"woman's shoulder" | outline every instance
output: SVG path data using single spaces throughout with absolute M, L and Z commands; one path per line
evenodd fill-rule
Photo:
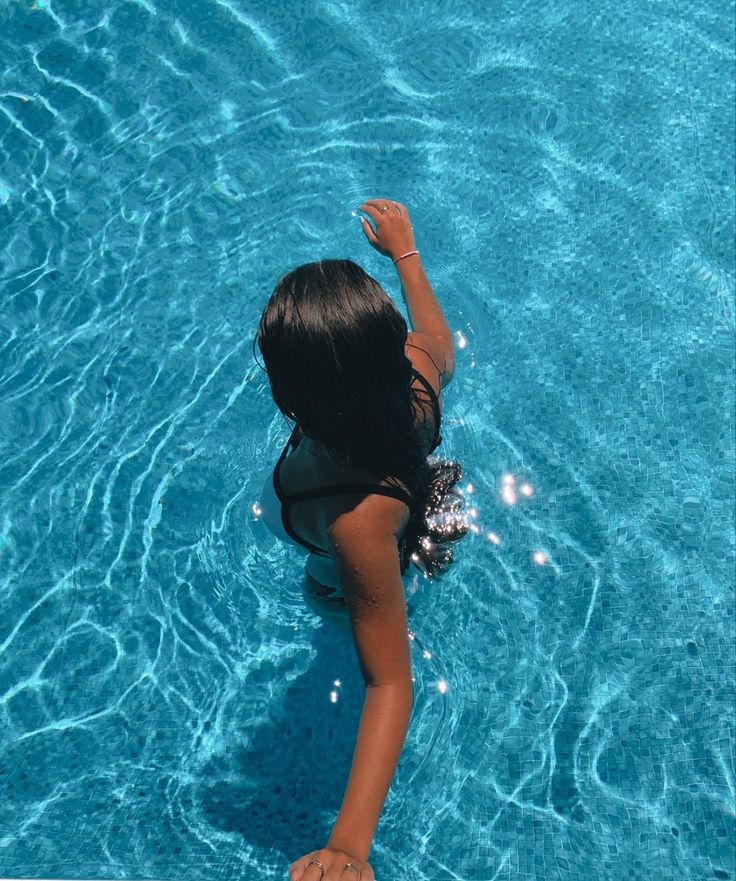
M 413 367 L 429 382 L 437 397 L 441 397 L 443 383 L 442 378 L 442 372 L 445 361 L 444 351 L 440 343 L 429 335 L 415 332 L 409 332 L 405 346 L 405 353 L 412 363 Z

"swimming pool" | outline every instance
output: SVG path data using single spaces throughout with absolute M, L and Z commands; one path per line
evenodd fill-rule
M 434 4 L 432 14 L 410 3 L 119 2 L 0 3 L 0 50 L 6 71 L 0 98 L 0 271 L 2 290 L 0 594 L 0 875 L 7 877 L 284 879 L 289 861 L 323 844 L 339 807 L 357 729 L 362 681 L 350 645 L 320 625 L 300 597 L 301 554 L 273 540 L 252 505 L 289 432 L 250 353 L 257 319 L 277 279 L 295 265 L 323 257 L 351 257 L 376 277 L 403 308 L 395 270 L 368 246 L 352 213 L 365 198 L 390 197 L 408 204 L 425 267 L 456 335 L 457 374 L 445 393 L 442 453 L 462 461 L 475 527 L 443 581 L 417 584 L 411 620 L 415 702 L 412 725 L 370 856 L 378 881 L 473 879 L 703 879 L 736 877 L 734 737 L 734 4 L 701 3 Z

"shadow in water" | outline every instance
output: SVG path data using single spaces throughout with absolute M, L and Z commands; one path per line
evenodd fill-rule
M 347 784 L 362 709 L 365 687 L 351 633 L 324 619 L 315 629 L 312 643 L 316 656 L 311 668 L 294 680 L 277 706 L 264 705 L 262 722 L 243 733 L 243 742 L 232 747 L 236 755 L 214 758 L 202 771 L 204 778 L 213 782 L 201 788 L 201 803 L 209 823 L 225 832 L 240 834 L 255 849 L 283 853 L 285 873 L 288 864 L 308 852 L 326 845 Z M 285 675 L 291 660 L 281 660 L 268 668 L 273 675 Z

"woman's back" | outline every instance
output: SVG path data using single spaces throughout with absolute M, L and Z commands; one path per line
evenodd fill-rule
M 278 469 L 278 475 L 282 496 L 288 498 L 294 494 L 343 484 L 358 483 L 391 486 L 390 482 L 360 468 L 344 468 L 334 461 L 320 443 L 306 436 L 300 436 L 298 444 L 292 452 L 283 458 Z M 352 509 L 366 492 L 351 492 L 329 493 L 312 499 L 295 500 L 289 503 L 287 515 L 292 532 L 302 540 L 328 553 L 330 545 L 327 531 L 331 523 L 341 514 Z M 429 383 L 441 407 L 441 379 L 439 371 L 443 361 L 433 340 L 420 334 L 409 333 L 405 352 L 415 370 Z M 416 377 L 411 384 L 426 393 L 421 398 L 421 431 L 426 440 L 427 453 L 431 449 L 437 428 L 432 402 L 423 400 L 428 397 L 426 386 Z M 410 513 L 408 505 L 397 499 L 404 509 L 403 528 L 409 521 Z

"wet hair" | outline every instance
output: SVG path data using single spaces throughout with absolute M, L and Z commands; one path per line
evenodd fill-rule
M 440 573 L 453 561 L 453 552 L 447 543 L 464 536 L 469 526 L 456 515 L 462 499 L 453 488 L 463 473 L 458 462 L 427 457 L 432 443 L 433 420 L 418 420 L 419 407 L 430 401 L 428 391 L 412 387 L 412 363 L 405 353 L 408 331 L 406 321 L 378 282 L 350 259 L 327 259 L 298 266 L 279 280 L 263 312 L 255 340 L 263 357 L 273 398 L 282 415 L 298 424 L 303 434 L 321 441 L 335 462 L 345 467 L 359 467 L 409 492 L 411 516 L 401 541 L 401 571 L 403 576 L 413 561 L 430 577 Z

